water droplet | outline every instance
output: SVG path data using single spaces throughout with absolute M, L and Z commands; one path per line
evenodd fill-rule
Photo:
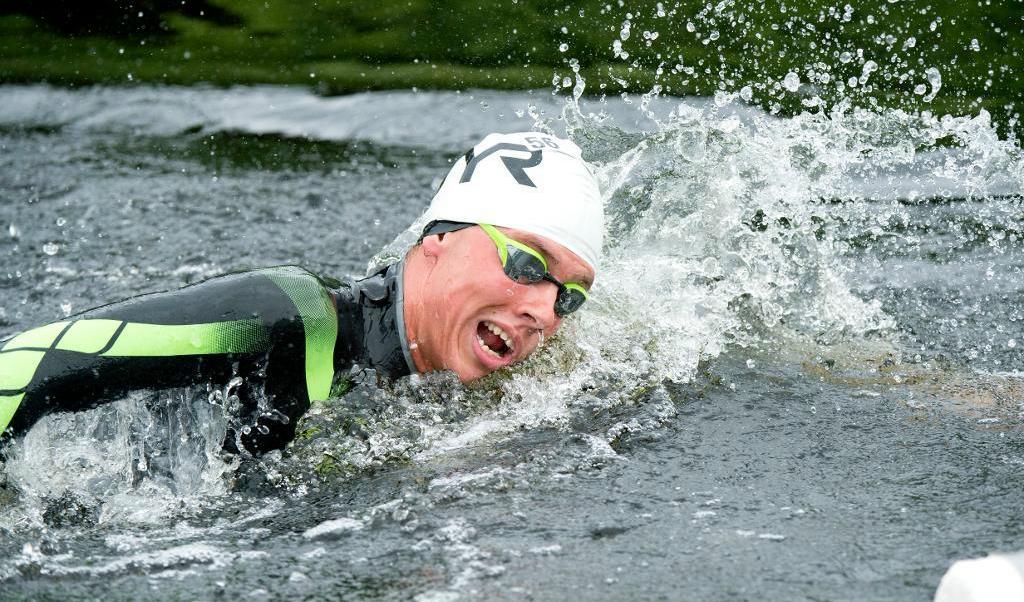
M 783 81 L 783 85 L 788 91 L 793 92 L 798 91 L 801 82 L 798 74 L 794 72 L 788 72 Z
M 568 44 L 563 42 L 559 46 L 559 51 L 562 52 L 566 52 L 569 48 Z
M 926 78 L 931 86 L 931 92 L 921 100 L 929 102 L 933 99 L 941 88 L 942 82 L 941 74 L 937 68 L 933 67 L 929 67 L 925 71 Z
M 877 70 L 878 66 L 876 62 L 872 60 L 867 60 L 862 68 L 862 74 L 858 80 L 858 83 L 862 85 L 868 81 L 870 74 Z
M 45 254 L 49 256 L 54 256 L 59 252 L 60 248 L 59 243 L 49 242 L 43 245 L 42 249 Z
M 623 51 L 622 46 L 621 40 L 615 39 L 612 44 L 613 50 L 613 54 L 616 58 L 620 58 L 625 61 L 629 56 L 628 52 Z

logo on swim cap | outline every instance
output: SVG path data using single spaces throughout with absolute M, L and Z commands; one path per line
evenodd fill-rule
M 468 152 L 466 158 L 466 167 L 459 183 L 465 183 L 470 181 L 477 165 L 480 161 L 501 150 L 513 150 L 525 152 L 530 154 L 529 159 L 519 159 L 509 156 L 501 156 L 502 161 L 509 172 L 519 184 L 528 186 L 537 187 L 525 172 L 526 168 L 537 166 L 542 161 L 543 157 L 541 150 L 531 151 L 526 147 L 521 145 L 508 143 L 500 143 L 483 151 L 479 155 L 475 155 L 473 149 Z
M 603 205 L 594 174 L 582 158 L 580 149 L 571 141 L 535 132 L 509 134 L 490 134 L 455 163 L 435 195 L 425 217 L 427 223 L 437 220 L 489 224 L 517 229 L 543 236 L 567 248 L 596 269 L 599 262 L 604 228 Z

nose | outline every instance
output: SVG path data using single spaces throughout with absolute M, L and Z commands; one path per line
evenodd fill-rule
M 543 281 L 535 284 L 518 285 L 517 296 L 520 302 L 519 310 L 521 315 L 526 319 L 535 324 L 537 329 L 542 330 L 547 334 L 553 333 L 561 323 L 561 318 L 555 314 L 554 308 L 559 288 L 554 283 Z

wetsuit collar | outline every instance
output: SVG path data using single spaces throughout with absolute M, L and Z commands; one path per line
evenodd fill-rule
M 415 371 L 405 334 L 402 281 L 404 262 L 399 261 L 364 279 L 354 282 L 355 299 L 361 310 L 363 338 L 363 354 L 371 366 L 380 373 L 392 378 L 396 378 L 410 374 Z
M 411 355 L 411 350 L 407 338 L 407 332 L 404 319 L 404 259 L 395 264 L 397 268 L 396 280 L 397 286 L 397 292 L 395 304 L 396 308 L 396 323 L 402 349 L 408 373 L 416 373 L 416 368 L 415 363 Z

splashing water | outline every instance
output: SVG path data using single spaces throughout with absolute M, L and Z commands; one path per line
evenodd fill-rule
M 164 271 L 139 270 L 134 258 L 120 271 L 75 269 L 78 240 L 40 228 L 30 210 L 10 216 L 7 243 L 41 253 L 45 273 L 36 289 L 6 276 L 23 303 L 85 276 L 133 290 L 189 274 L 212 275 L 246 262 L 270 263 L 337 254 L 338 246 L 302 237 L 300 248 L 274 246 L 295 234 L 259 237 L 260 229 L 295 218 L 274 212 L 327 179 L 363 187 L 327 212 L 301 215 L 344 233 L 341 248 L 353 249 L 351 226 L 387 205 L 387 237 L 420 212 L 444 165 L 485 133 L 533 128 L 573 139 L 595 167 L 607 207 L 607 247 L 591 300 L 527 362 L 466 387 L 446 373 L 381 384 L 371 372 L 353 371 L 350 389 L 311 409 L 289 449 L 254 460 L 223 457 L 219 447 L 228 426 L 222 407 L 231 392 L 193 389 L 141 393 L 85 414 L 49 416 L 9 449 L 2 477 L 19 496 L 12 504 L 0 480 L 0 535 L 30 538 L 0 570 L 0 585 L 29 583 L 38 576 L 119 578 L 132 573 L 201 581 L 191 569 L 202 565 L 221 578 L 198 598 L 224 595 L 224 581 L 259 583 L 284 595 L 310 595 L 302 583 L 348 585 L 351 567 L 370 566 L 366 592 L 376 592 L 395 564 L 398 583 L 422 574 L 421 600 L 453 598 L 482 589 L 522 555 L 547 558 L 597 545 L 594 567 L 608 559 L 604 543 L 638 525 L 654 525 L 659 557 L 666 532 L 720 551 L 734 535 L 743 546 L 800 543 L 799 521 L 844 534 L 822 517 L 847 513 L 825 503 L 816 517 L 787 502 L 801 486 L 806 507 L 828 497 L 798 478 L 778 492 L 755 474 L 744 437 L 772 438 L 743 416 L 779 421 L 785 448 L 803 446 L 817 459 L 803 476 L 831 467 L 817 441 L 856 437 L 879 456 L 921 436 L 923 456 L 941 456 L 926 441 L 975 437 L 974 424 L 918 433 L 891 426 L 893 407 L 926 413 L 928 396 L 959 395 L 983 428 L 1001 428 L 1020 412 L 1020 314 L 994 315 L 988 338 L 948 357 L 976 310 L 950 296 L 928 317 L 929 305 L 899 304 L 892 297 L 931 293 L 929 281 L 885 287 L 893 258 L 955 256 L 949 248 L 984 248 L 961 267 L 968 290 L 984 275 L 985 301 L 1019 293 L 1024 158 L 1016 141 L 1001 135 L 985 110 L 972 117 L 882 108 L 872 95 L 894 80 L 924 109 L 954 87 L 957 74 L 939 72 L 927 31 L 865 49 L 822 40 L 806 22 L 784 16 L 781 26 L 822 42 L 821 61 L 798 61 L 781 69 L 768 51 L 750 64 L 756 78 L 664 50 L 675 34 L 695 36 L 701 46 L 741 44 L 755 21 L 724 1 L 688 16 L 658 4 L 655 15 L 685 22 L 686 35 L 628 12 L 607 51 L 620 64 L 588 87 L 575 42 L 560 42 L 568 71 L 552 74 L 553 93 L 386 93 L 326 99 L 279 88 L 216 90 L 147 88 L 68 91 L 37 87 L 4 88 L 3 132 L 25 145 L 61 129 L 94 146 L 71 154 L 90 157 L 107 149 L 152 161 L 142 171 L 160 194 L 98 210 L 109 196 L 105 179 L 93 198 L 77 172 L 67 190 L 50 193 L 70 216 L 81 193 L 90 207 L 70 223 L 89 232 L 89 211 L 159 222 L 157 241 L 176 212 L 160 214 L 161 206 L 191 208 L 178 190 L 197 171 L 197 198 L 247 191 L 255 213 L 254 254 L 226 239 L 224 254 L 183 259 L 176 250 L 144 250 L 134 236 L 121 242 Z M 937 467 L 908 455 L 894 458 L 889 488 L 875 497 L 876 474 L 847 492 L 871 512 L 859 522 L 885 542 L 908 508 L 887 508 L 886 499 L 924 498 L 913 471 L 971 479 L 960 464 L 982 463 L 984 487 L 1021 462 L 1012 448 L 978 438 L 969 443 L 1003 455 L 999 463 L 969 450 Z M 747 380 L 729 381 L 715 403 L 749 406 L 712 415 L 697 428 L 717 435 L 722 447 L 637 450 L 630 461 L 648 468 L 616 471 L 630 436 L 679 431 L 695 409 L 679 400 L 711 388 L 719 364 L 745 366 Z M 282 165 L 269 181 L 219 158 L 207 174 L 208 139 L 244 147 L 256 141 L 315 160 Z M 540 500 L 610 495 L 613 487 L 629 489 L 621 507 L 575 506 L 548 517 Z M 423 227 L 417 221 L 375 257 L 371 266 L 401 258 Z M 729 488 L 732 482 L 761 483 L 769 510 L 757 515 L 757 501 Z M 215 229 L 236 230 L 241 209 L 226 203 L 223 216 L 201 214 Z M 559 488 L 562 480 L 593 471 L 614 486 Z M 585 92 L 634 88 L 640 77 L 651 82 L 646 94 L 590 99 Z M 671 98 L 663 90 L 696 82 L 713 97 Z M 820 15 L 839 24 L 869 18 L 848 5 Z M 543 515 L 543 541 L 531 540 L 520 511 Z M 838 447 L 837 475 L 863 459 L 849 447 Z M 987 351 L 1006 360 L 994 374 L 970 362 Z M 743 394 L 767 380 L 783 381 L 782 392 L 761 397 Z M 831 368 L 844 357 L 871 367 L 850 377 Z M 20 325 L 25 319 L 14 303 L 0 310 L 0 323 Z M 928 327 L 909 334 L 901 311 L 920 314 Z M 928 207 L 977 202 L 948 219 Z M 329 160 L 317 165 L 318 141 L 339 146 Z M 71 541 L 80 561 L 45 536 L 48 531 Z M 768 446 L 765 450 L 801 469 L 809 463 Z M 266 585 L 282 565 L 289 566 L 288 585 Z M 669 466 L 677 470 L 661 492 L 657 476 Z M 579 573 L 585 563 L 571 558 L 563 577 Z M 302 177 L 331 163 L 330 177 Z M 920 344 L 927 337 L 948 339 L 946 347 Z M 235 594 L 267 595 L 247 584 Z M 842 394 L 820 395 L 825 386 L 843 387 Z M 591 512 L 612 524 L 586 524 Z M 804 390 L 794 372 L 815 381 Z M 697 460 L 713 468 L 681 470 Z M 359 194 L 374 200 L 359 210 Z M 566 536 L 578 522 L 582 537 Z
M 848 345 L 881 340 L 893 346 L 900 337 L 878 300 L 851 284 L 853 232 L 885 232 L 906 216 L 905 201 L 933 197 L 977 198 L 1020 194 L 1024 187 L 1024 169 L 1018 145 L 1000 138 L 985 112 L 975 117 L 938 117 L 895 110 L 867 110 L 844 103 L 783 119 L 742 105 L 745 95 L 722 93 L 709 100 L 672 100 L 653 90 L 637 104 L 583 98 L 586 82 L 574 67 L 575 85 L 570 99 L 530 100 L 528 111 L 518 112 L 540 129 L 572 138 L 596 167 L 606 204 L 608 231 L 605 259 L 588 309 L 566 322 L 561 332 L 526 363 L 467 389 L 440 374 L 382 390 L 370 378 L 340 401 L 312 411 L 298 430 L 307 433 L 286 454 L 280 472 L 269 458 L 270 481 L 298 486 L 304 479 L 337 478 L 477 444 L 482 440 L 532 427 L 572 428 L 582 416 L 602 408 L 637 404 L 649 430 L 676 413 L 661 387 L 664 382 L 688 383 L 698 376 L 702 367 L 729 349 L 745 349 L 754 354 L 788 346 Z M 105 444 L 103 458 L 124 458 L 123 462 L 98 461 L 95 449 L 80 448 L 65 432 L 92 433 L 112 417 L 101 412 L 84 424 L 81 417 L 52 417 L 14 450 L 7 472 L 8 482 L 33 497 L 36 518 L 64 491 L 79 491 L 82 503 L 152 483 L 178 497 L 214 496 L 227 491 L 234 464 L 218 458 L 216 417 L 189 419 L 215 429 L 190 443 L 171 447 L 191 450 L 176 460 L 165 454 L 173 479 L 138 478 L 147 461 L 134 431 L 122 425 Z M 217 97 L 225 116 L 208 107 L 212 129 L 236 127 L 244 101 Z M 423 225 L 415 222 L 370 263 L 377 264 L 401 257 Z M 152 416 L 128 418 L 138 403 L 126 402 L 115 412 L 117 424 L 146 421 L 151 437 L 160 430 Z M 44 484 L 42 467 L 72 462 L 87 469 L 63 471 L 61 479 Z M 639 414 L 606 426 L 605 441 L 613 441 Z M 273 130 L 281 117 L 268 117 L 261 104 L 272 91 L 259 90 L 259 113 Z M 103 519 L 128 514 L 127 505 L 106 507 Z M 324 99 L 323 118 L 334 122 L 334 100 Z M 472 140 L 477 134 L 445 131 L 450 140 Z M 396 106 L 419 113 L 403 96 Z M 176 122 L 183 110 L 168 111 L 168 119 Z M 394 145 L 396 132 L 389 129 L 384 138 Z M 645 125 L 628 127 L 630 114 Z M 275 99 L 287 113 L 289 99 Z M 309 99 L 295 99 L 308 111 Z
M 807 340 L 816 345 L 862 345 L 874 339 L 896 345 L 895 321 L 882 310 L 879 300 L 854 292 L 850 281 L 850 232 L 880 231 L 904 216 L 903 202 L 924 196 L 980 198 L 1024 192 L 1024 161 L 1015 142 L 1000 140 L 985 111 L 975 117 L 937 117 L 898 110 L 864 110 L 843 102 L 831 109 L 779 119 L 735 105 L 739 95 L 721 95 L 712 103 L 681 101 L 662 119 L 648 108 L 658 93 L 651 92 L 639 107 L 655 126 L 646 132 L 623 132 L 606 113 L 586 113 L 576 92 L 560 114 L 568 134 L 596 165 L 605 200 L 608 232 L 605 258 L 589 308 L 568 322 L 549 346 L 499 383 L 504 399 L 493 413 L 477 418 L 467 431 L 460 426 L 454 440 L 434 442 L 442 449 L 469 444 L 477 436 L 544 424 L 566 426 L 575 412 L 593 408 L 593 391 L 600 391 L 602 406 L 624 403 L 664 381 L 684 383 L 694 378 L 702 364 L 731 348 L 772 349 Z M 416 223 L 380 256 L 399 257 L 423 224 Z M 535 127 L 556 134 L 552 119 L 535 123 Z M 577 71 L 577 90 L 585 87 Z
M 238 466 L 238 460 L 220 452 L 228 424 L 221 404 L 210 403 L 205 386 L 156 392 L 138 391 L 122 400 L 87 412 L 48 415 L 24 436 L 7 447 L 6 478 L 22 495 L 21 512 L 4 513 L 0 528 L 14 529 L 16 524 L 56 526 L 104 522 L 138 524 L 158 524 L 171 512 L 180 512 L 228 492 L 229 477 Z

